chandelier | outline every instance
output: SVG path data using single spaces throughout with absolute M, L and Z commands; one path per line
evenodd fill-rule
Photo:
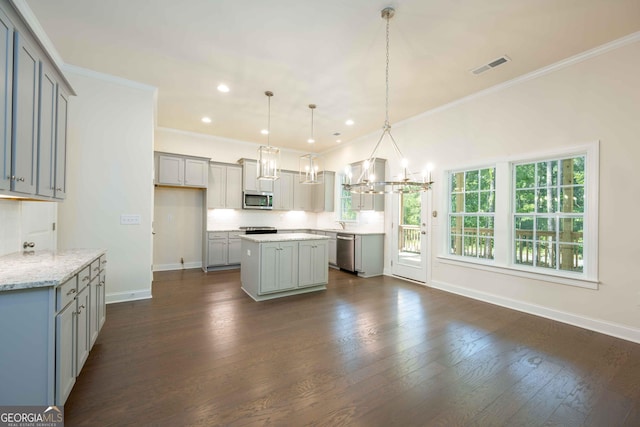
M 273 92 L 269 91 L 265 91 L 265 94 L 268 98 L 268 124 L 266 132 L 267 136 L 267 145 L 258 147 L 257 174 L 257 179 L 262 180 L 276 180 L 279 178 L 280 166 L 280 149 L 270 145 L 270 109 L 271 97 L 273 96 Z
M 389 22 L 395 13 L 395 9 L 391 7 L 387 7 L 381 11 L 381 17 L 386 20 L 386 66 L 385 83 L 386 87 L 385 98 L 385 120 L 381 135 L 376 144 L 370 156 L 363 163 L 362 172 L 355 182 L 351 182 L 351 175 L 347 172 L 347 183 L 343 184 L 344 188 L 352 193 L 359 194 L 413 193 L 430 190 L 432 183 L 430 171 L 423 171 L 420 179 L 415 179 L 411 177 L 416 173 L 408 173 L 408 160 L 404 157 L 391 133 L 391 127 L 389 123 Z M 402 173 L 397 180 L 383 181 L 375 180 L 379 176 L 383 174 L 377 174 L 375 170 L 376 158 L 376 153 L 381 143 L 387 137 L 390 141 L 395 153 L 398 157 L 401 165 Z

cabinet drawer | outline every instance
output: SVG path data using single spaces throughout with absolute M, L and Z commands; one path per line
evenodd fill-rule
M 228 232 L 208 232 L 208 239 L 212 240 L 215 239 L 227 239 L 228 237 Z
M 90 280 L 92 280 L 98 276 L 99 276 L 101 268 L 100 265 L 100 260 L 99 258 L 95 260 L 90 264 Z
M 57 287 L 56 292 L 56 311 L 59 312 L 65 307 L 72 301 L 73 301 L 77 293 L 77 284 L 78 276 L 76 275 L 61 285 Z
M 78 282 L 77 289 L 79 293 L 84 287 L 88 286 L 90 282 L 92 277 L 91 272 L 91 266 L 88 266 L 79 272 L 77 276 L 78 278 Z
M 240 231 L 236 231 L 232 232 L 229 232 L 228 235 L 229 239 L 235 239 L 239 238 L 240 235 L 244 235 L 244 233 Z

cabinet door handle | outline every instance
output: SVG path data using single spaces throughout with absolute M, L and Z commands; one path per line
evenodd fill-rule
M 74 288 L 70 290 L 69 290 L 66 295 L 68 296 L 77 292 L 78 291 Z
M 85 281 L 87 281 L 89 280 L 89 276 L 84 276 L 82 279 L 83 283 Z
M 107 260 L 103 260 L 102 263 L 102 264 L 106 264 L 107 262 Z
M 55 188 L 56 191 L 62 191 L 62 188 L 58 187 L 59 188 Z

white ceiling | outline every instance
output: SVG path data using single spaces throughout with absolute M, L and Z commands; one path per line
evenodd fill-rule
M 298 0 L 26 0 L 66 63 L 129 79 L 158 87 L 158 126 L 178 129 L 261 143 L 267 140 L 259 131 L 267 126 L 267 98 L 263 91 L 272 90 L 271 144 L 305 151 L 322 151 L 336 146 L 338 137 L 344 142 L 380 129 L 384 121 L 385 22 L 379 14 L 386 5 L 396 7 L 396 16 L 391 20 L 390 115 L 391 124 L 640 30 L 640 0 L 328 0 L 320 1 Z M 503 55 L 508 55 L 513 61 L 476 77 L 468 71 Z M 315 145 L 306 143 L 310 133 L 310 103 L 315 103 Z M 216 88 L 222 81 L 231 87 L 230 93 L 219 93 Z M 205 126 L 200 120 L 202 116 L 211 116 L 213 123 Z M 344 124 L 349 117 L 356 122 L 350 128 Z

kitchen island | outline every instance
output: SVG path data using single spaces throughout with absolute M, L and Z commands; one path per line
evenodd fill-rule
M 260 301 L 303 293 L 324 290 L 328 282 L 328 243 L 329 237 L 319 235 L 303 233 L 279 233 L 276 234 L 241 235 L 241 285 L 243 290 L 256 301 Z

